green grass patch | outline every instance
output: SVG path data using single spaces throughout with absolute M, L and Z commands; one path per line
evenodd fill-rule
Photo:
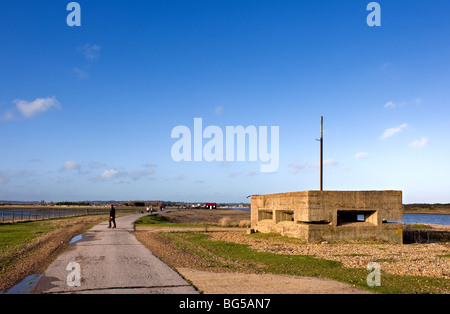
M 433 229 L 433 227 L 429 225 L 425 224 L 421 224 L 415 223 L 417 224 L 413 224 L 407 225 L 407 227 L 405 228 L 410 229 Z
M 166 217 L 158 215 L 148 215 L 142 217 L 135 221 L 135 225 L 144 225 L 163 226 L 172 226 L 177 225 L 169 222 Z
M 274 240 L 279 241 L 282 243 L 305 244 L 305 241 L 303 240 L 291 237 L 283 236 L 281 234 L 275 233 L 264 233 L 258 232 L 256 233 L 248 234 L 245 236 L 250 237 L 255 239 Z
M 204 227 L 206 228 L 210 225 L 206 224 L 192 224 L 174 223 L 169 221 L 167 217 L 159 215 L 147 215 L 142 217 L 135 221 L 135 225 L 147 226 L 164 227 Z
M 172 240 L 175 245 L 181 246 L 183 250 L 188 250 L 192 253 L 211 260 L 215 260 L 220 259 L 223 265 L 225 261 L 229 261 L 229 265 L 234 267 L 238 264 L 244 267 L 248 266 L 261 273 L 281 274 L 325 278 L 331 279 L 346 283 L 378 293 L 388 293 L 392 294 L 407 293 L 441 293 L 442 289 L 450 290 L 450 280 L 444 279 L 426 277 L 393 275 L 382 272 L 381 283 L 381 287 L 368 287 L 366 279 L 370 272 L 365 269 L 344 268 L 340 262 L 327 260 L 305 255 L 288 255 L 263 252 L 258 252 L 245 245 L 221 241 L 212 241 L 207 234 L 195 232 L 186 232 L 184 233 L 169 234 L 164 235 L 167 239 Z M 258 233 L 255 237 L 262 237 Z M 184 241 L 179 241 L 181 236 Z M 195 249 L 201 247 L 201 250 Z
M 39 222 L 25 222 L 23 223 L 0 224 L 0 254 L 7 252 L 9 250 L 23 246 L 30 242 L 35 238 L 41 235 L 51 231 L 56 228 L 47 223 Z
M 36 238 L 55 229 L 56 228 L 44 222 L 26 222 L 22 223 L 0 224 L 0 274 L 6 272 L 9 266 L 14 259 L 14 255 L 24 248 Z

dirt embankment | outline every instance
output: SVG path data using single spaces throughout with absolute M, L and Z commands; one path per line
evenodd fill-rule
M 450 204 L 407 204 L 403 205 L 403 212 L 409 214 L 441 214 L 449 214 L 450 216 Z

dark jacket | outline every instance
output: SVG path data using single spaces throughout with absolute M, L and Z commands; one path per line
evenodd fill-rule
M 115 217 L 116 212 L 114 207 L 111 207 L 110 213 L 110 217 L 116 218 Z

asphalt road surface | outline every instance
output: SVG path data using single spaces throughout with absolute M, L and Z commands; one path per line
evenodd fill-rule
M 71 244 L 48 268 L 30 292 L 35 293 L 57 293 L 120 294 L 194 294 L 198 292 L 173 270 L 156 257 L 136 239 L 133 233 L 134 229 L 133 222 L 143 215 L 131 215 L 116 219 L 117 229 L 107 229 L 108 222 L 99 224 L 83 235 L 76 238 L 76 242 Z

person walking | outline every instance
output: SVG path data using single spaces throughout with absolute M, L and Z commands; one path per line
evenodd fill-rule
M 111 228 L 111 221 L 113 223 L 113 227 L 112 228 L 116 228 L 116 224 L 115 219 L 116 212 L 113 204 L 109 205 L 111 206 L 110 213 L 109 224 L 108 228 Z

